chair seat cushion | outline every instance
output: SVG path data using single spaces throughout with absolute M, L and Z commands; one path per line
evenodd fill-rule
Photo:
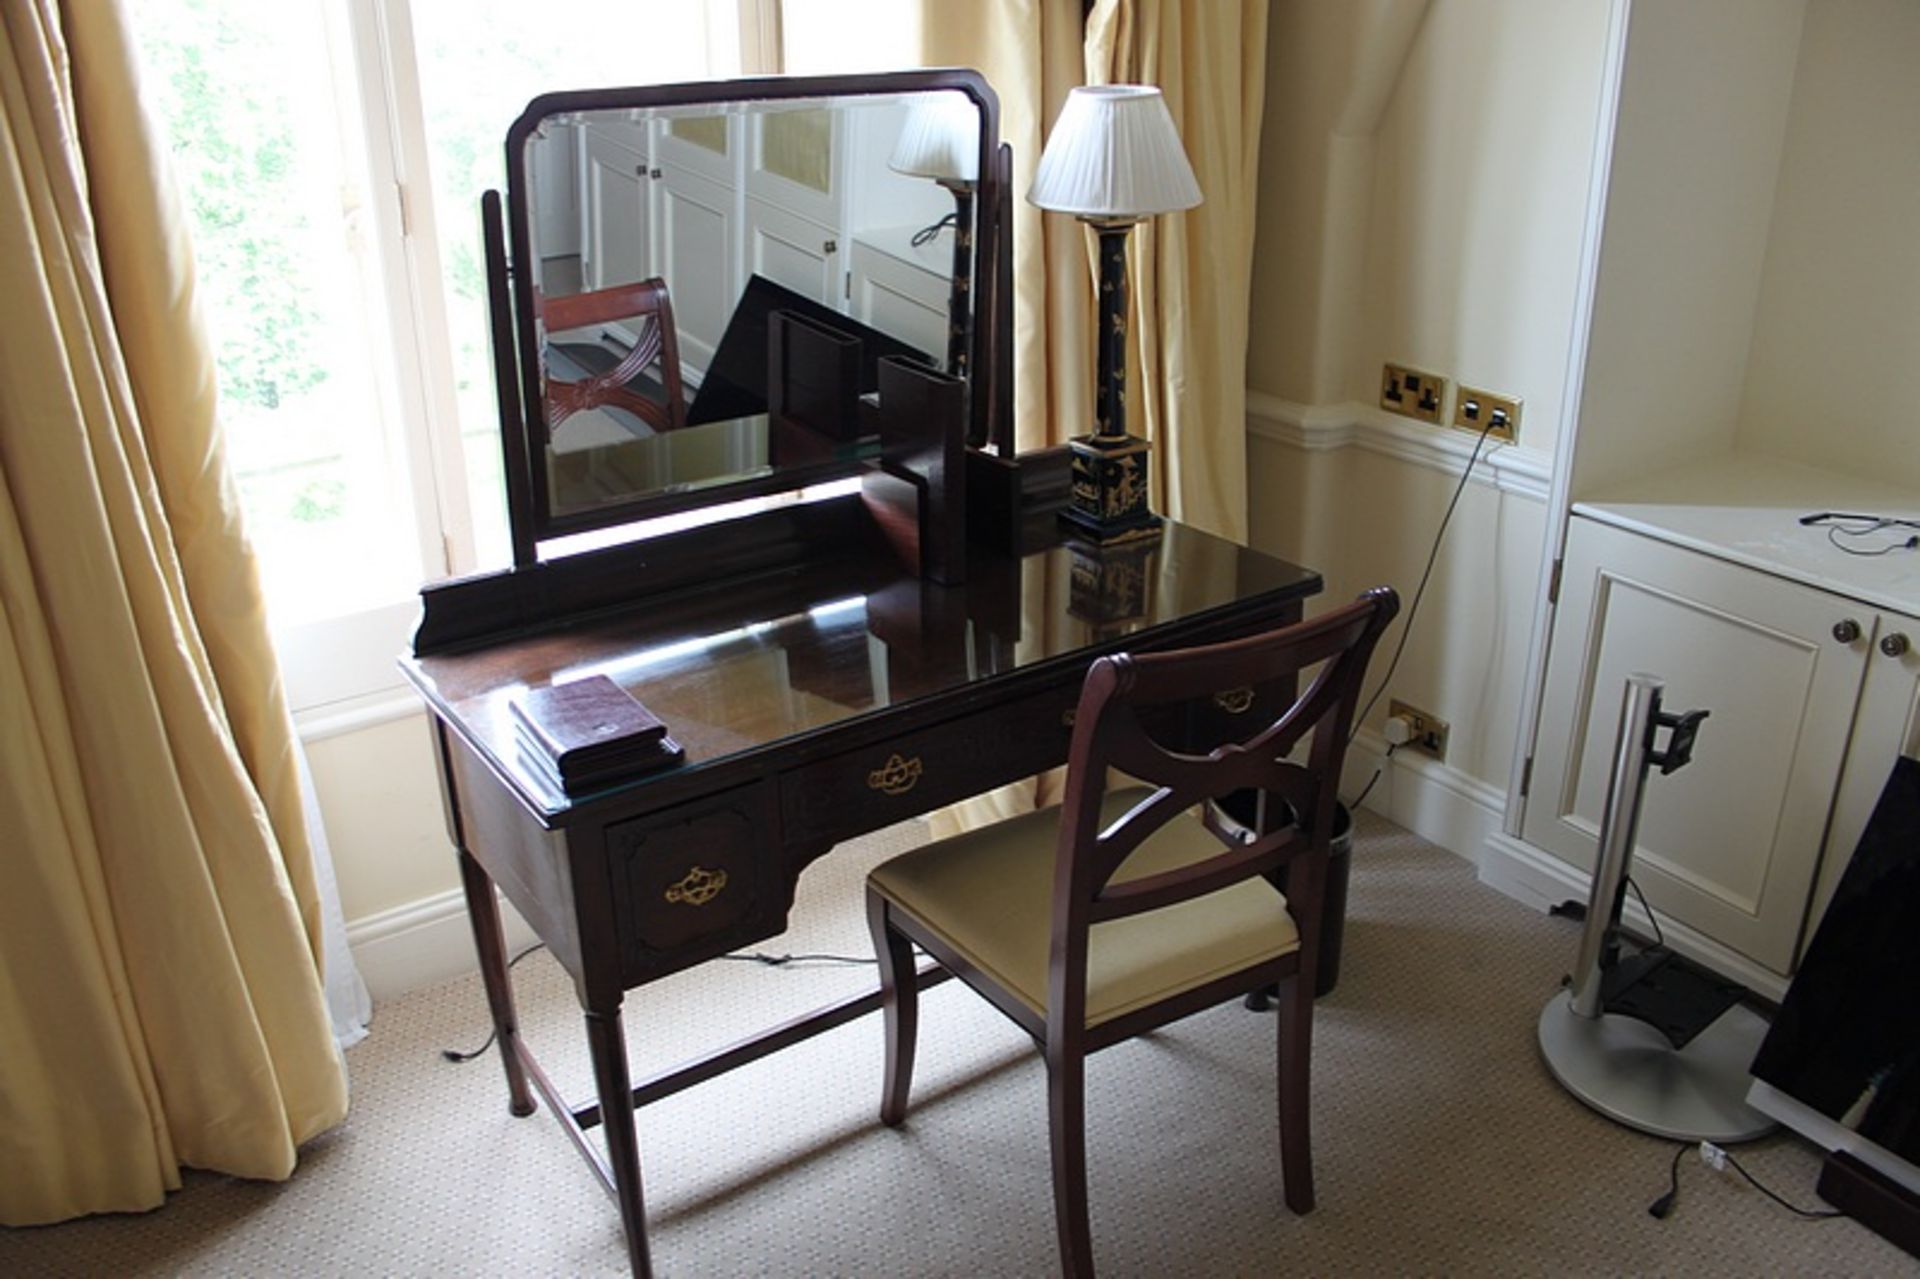
M 933 843 L 882 864 L 869 877 L 870 888 L 913 916 L 936 937 L 1045 1018 L 1058 812 L 1046 809 Z M 1220 977 L 1298 950 L 1300 936 L 1282 895 L 1263 878 L 1255 877 L 1203 896 L 1153 911 L 1097 924 L 1090 930 L 1086 1024 L 1093 1026 Z M 1146 840 L 1115 873 L 1115 883 L 1161 872 L 1218 854 L 1224 847 L 1191 812 L 1169 822 Z M 1135 787 L 1110 792 L 1103 802 L 1103 821 L 1109 825 L 1152 792 Z

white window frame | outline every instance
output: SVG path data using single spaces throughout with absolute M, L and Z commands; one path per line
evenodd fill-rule
M 334 83 L 343 115 L 362 127 L 341 130 L 350 162 L 361 166 L 369 205 L 344 210 L 367 239 L 368 292 L 385 303 L 381 314 L 369 316 L 375 358 L 374 382 L 385 411 L 392 413 L 404 461 L 420 564 L 429 580 L 473 572 L 478 566 L 441 266 L 424 110 L 410 0 L 348 0 L 326 8 Z M 302 735 L 310 740 L 417 713 L 420 705 L 399 674 L 396 658 L 407 650 L 420 612 L 416 596 L 373 607 L 274 628 L 287 693 Z M 780 0 L 711 0 L 708 6 L 709 47 L 715 76 L 776 73 L 780 65 Z

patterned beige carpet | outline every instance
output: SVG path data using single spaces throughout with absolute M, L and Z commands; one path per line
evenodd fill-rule
M 1281 1206 L 1273 1082 L 1273 1018 L 1228 1005 L 1097 1057 L 1089 1068 L 1092 1211 L 1097 1257 L 1106 1275 L 1465 1274 L 1917 1274 L 1920 1264 L 1851 1221 L 1801 1222 L 1732 1177 L 1685 1160 L 1678 1209 L 1663 1222 L 1645 1212 L 1665 1186 L 1672 1144 L 1633 1134 L 1588 1112 L 1549 1080 L 1535 1055 L 1534 1019 L 1573 949 L 1574 926 L 1536 914 L 1475 883 L 1470 865 L 1371 817 L 1361 819 L 1341 984 L 1321 1003 L 1315 1029 L 1317 1212 L 1297 1219 Z M 867 1019 L 641 1112 L 656 1267 L 665 1275 L 1036 1275 L 1054 1270 L 1042 1066 L 1021 1034 L 955 982 L 927 996 L 914 1112 L 901 1132 L 877 1125 L 880 1029 Z M 511 1119 L 495 1058 L 454 1066 L 438 1053 L 484 1036 L 484 1002 L 475 977 L 413 994 L 379 1008 L 373 1035 L 350 1054 L 355 1099 L 348 1123 L 310 1147 L 290 1184 L 263 1185 L 198 1174 L 161 1211 L 0 1233 L 0 1275 L 289 1274 L 613 1274 L 623 1269 L 616 1215 L 550 1118 Z M 715 965 L 630 996 L 627 1025 L 640 1072 L 872 980 L 864 969 L 771 969 L 746 963 Z M 922 837 L 912 824 L 853 845 L 808 873 L 794 931 L 768 950 L 866 952 L 857 886 L 867 864 Z M 543 953 L 517 969 L 526 1032 L 570 1096 L 585 1096 L 590 1078 L 570 985 Z M 1809 1206 L 1819 1157 L 1796 1139 L 1779 1136 L 1737 1151 L 1757 1176 Z

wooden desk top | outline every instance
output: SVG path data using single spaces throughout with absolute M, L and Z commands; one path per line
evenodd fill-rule
M 417 655 L 402 660 L 403 670 L 437 712 L 546 827 L 565 826 L 575 810 L 641 787 L 696 791 L 701 773 L 774 748 L 804 760 L 809 739 L 889 708 L 918 708 L 930 720 L 988 699 L 1011 698 L 1149 629 L 1161 647 L 1230 609 L 1244 616 L 1290 608 L 1322 587 L 1317 573 L 1168 521 L 1157 540 L 1094 555 L 1049 538 L 1020 556 L 974 555 L 965 585 L 946 588 L 904 573 L 870 537 L 827 537 L 796 555 L 738 567 L 719 544 L 705 544 L 711 571 L 700 572 L 700 529 L 645 552 L 633 548 L 450 585 L 462 611 L 500 615 L 447 642 L 431 587 Z M 509 707 L 528 688 L 606 674 L 646 704 L 686 749 L 686 764 L 584 796 L 565 797 L 519 760 Z M 668 590 L 606 589 L 604 577 L 653 564 L 669 549 L 679 562 Z M 838 526 L 858 523 L 856 498 L 851 507 L 801 517 Z M 592 581 L 576 590 L 557 574 Z

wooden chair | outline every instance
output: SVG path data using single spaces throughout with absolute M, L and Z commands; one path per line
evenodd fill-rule
M 905 1118 L 917 1033 L 915 943 L 1028 1031 L 1043 1048 L 1049 1072 L 1051 1144 L 1057 1232 L 1066 1273 L 1092 1275 L 1084 1135 L 1084 1056 L 1260 987 L 1280 984 L 1278 1086 L 1285 1201 L 1298 1214 L 1313 1207 L 1308 1108 L 1313 990 L 1338 777 L 1368 659 L 1399 603 L 1392 589 L 1380 588 L 1318 619 L 1248 639 L 1173 653 L 1107 656 L 1092 664 L 1077 708 L 1063 805 L 937 842 L 882 864 L 868 878 L 868 916 L 880 963 L 887 1048 L 881 1120 L 895 1126 Z M 1155 743 L 1142 723 L 1142 712 L 1292 676 L 1322 662 L 1309 688 L 1278 719 L 1205 755 L 1174 753 Z M 1260 835 L 1223 819 L 1210 801 L 1250 787 L 1285 801 L 1301 820 Z M 1110 768 L 1145 785 L 1107 790 Z M 1308 733 L 1312 739 L 1306 765 L 1286 761 Z M 1293 892 L 1284 897 L 1271 881 L 1284 869 Z
M 656 278 L 585 293 L 540 298 L 540 313 L 547 335 L 617 322 L 634 333 L 635 344 L 620 361 L 601 373 L 574 382 L 548 377 L 546 395 L 550 431 L 575 412 L 602 407 L 626 409 L 659 432 L 685 427 L 687 410 L 671 302 L 665 280 Z M 663 395 L 658 400 L 634 388 L 635 379 L 657 361 Z

